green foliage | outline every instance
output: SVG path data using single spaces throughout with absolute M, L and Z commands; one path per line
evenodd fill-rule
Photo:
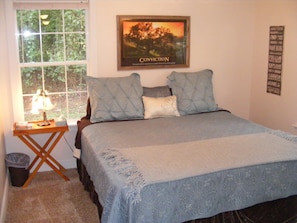
M 23 94 L 35 94 L 37 89 L 42 89 L 42 72 L 41 67 L 26 67 L 21 69 L 22 83 L 22 88 Z
M 86 91 L 87 88 L 85 78 L 87 74 L 86 65 L 72 65 L 67 67 L 67 82 L 68 92 L 74 92 L 79 91 L 77 92 Z
M 86 58 L 86 45 L 85 34 L 80 34 L 72 33 L 70 34 L 66 34 L 65 38 L 66 46 L 66 60 L 69 61 L 85 60 Z
M 65 25 L 65 31 L 68 32 L 85 32 L 85 10 L 66 10 L 64 11 Z
M 63 32 L 63 11 L 61 10 L 41 10 L 40 13 L 40 23 L 42 31 L 42 33 L 50 33 Z M 42 19 L 42 15 L 46 16 L 46 18 L 44 19 Z

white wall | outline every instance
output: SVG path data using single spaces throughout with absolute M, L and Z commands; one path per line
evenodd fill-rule
M 253 7 L 253 1 L 245 0 L 224 0 L 220 1 L 216 0 L 153 0 L 147 1 L 123 0 L 98 1 L 90 0 L 90 44 L 92 48 L 91 54 L 90 75 L 97 76 L 124 76 L 129 74 L 133 71 L 117 71 L 117 62 L 116 15 L 184 15 L 191 16 L 191 34 L 190 65 L 189 69 L 184 68 L 176 69 L 184 71 L 188 70 L 194 71 L 207 68 L 213 69 L 214 75 L 215 96 L 219 105 L 229 109 L 236 114 L 248 118 L 249 114 L 250 86 L 251 63 L 253 42 L 253 20 L 254 16 Z M 138 70 L 141 76 L 142 84 L 146 86 L 154 86 L 162 84 L 166 84 L 166 78 L 173 69 L 160 69 L 158 70 Z
M 5 34 L 6 27 L 5 18 L 5 9 L 4 11 L 5 6 L 3 1 L 0 1 L 0 25 L 1 29 L 0 40 L 0 75 L 1 79 L 0 84 L 0 93 L 1 97 L 0 104 L 0 222 L 4 222 L 5 215 L 6 211 L 7 199 L 8 183 L 7 172 L 5 166 L 5 156 L 6 156 L 4 131 L 7 124 L 7 118 L 11 112 L 10 105 L 9 93 L 10 91 L 8 73 L 9 73 L 8 66 L 8 59 L 6 54 L 8 49 L 7 39 Z
M 256 1 L 255 34 L 255 47 L 253 65 L 251 97 L 251 109 L 250 118 L 254 121 L 275 129 L 279 129 L 296 134 L 297 132 L 292 126 L 292 124 L 297 122 L 297 103 L 296 99 L 297 93 L 297 89 L 296 85 L 297 81 L 297 46 L 296 42 L 297 38 L 297 1 L 293 0 L 262 0 L 260 1 Z M 268 62 L 269 26 L 285 25 L 285 30 L 283 60 L 282 87 L 281 96 L 266 93 L 267 72 Z
M 219 106 L 230 110 L 235 114 L 249 119 L 252 64 L 254 26 L 254 1 L 246 0 L 158 0 L 143 1 L 135 0 L 89 0 L 90 6 L 89 31 L 89 75 L 96 76 L 126 76 L 133 72 L 138 72 L 141 76 L 141 81 L 144 86 L 154 86 L 166 84 L 166 78 L 173 69 L 165 69 L 122 71 L 117 71 L 117 64 L 116 15 L 183 15 L 191 17 L 191 25 L 190 68 L 174 69 L 182 71 L 195 71 L 207 68 L 212 69 L 214 73 L 213 81 L 216 100 Z M 7 119 L 10 125 L 6 127 L 6 142 L 8 152 L 24 152 L 28 154 L 33 158 L 33 154 L 17 138 L 12 136 L 12 125 L 15 120 L 11 117 Z M 53 155 L 66 167 L 75 167 L 75 161 L 70 150 L 63 139 L 57 148 L 53 151 Z M 70 144 L 73 146 L 76 129 L 74 126 L 66 136 Z M 11 15 L 12 11 L 10 7 L 7 7 L 8 14 Z M 15 66 L 11 65 L 10 72 L 14 72 Z M 4 0 L 9 4 L 11 4 L 11 0 Z M 38 137 L 39 142 L 45 139 Z M 14 54 L 10 50 L 7 54 Z M 11 27 L 9 32 L 14 32 Z M 12 113 L 17 113 L 16 108 Z M 8 36 L 14 35 L 8 32 Z

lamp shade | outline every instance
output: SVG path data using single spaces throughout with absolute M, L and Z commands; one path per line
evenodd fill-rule
M 32 101 L 32 106 L 31 113 L 35 114 L 39 114 L 40 110 L 46 111 L 44 110 L 50 110 L 54 108 L 54 105 L 52 104 L 47 92 L 48 91 L 38 90 L 37 91 L 36 95 L 33 96 Z

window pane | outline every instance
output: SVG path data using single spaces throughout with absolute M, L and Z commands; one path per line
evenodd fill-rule
M 87 95 L 86 91 L 81 93 L 69 93 L 68 99 L 69 103 L 69 115 L 68 119 L 74 119 L 77 117 L 82 117 L 86 115 L 87 96 Z
M 41 24 L 42 32 L 62 32 L 63 30 L 63 22 L 62 11 L 60 10 L 41 10 L 40 15 Z
M 64 61 L 64 46 L 63 35 L 61 34 L 45 34 L 47 35 L 42 35 L 43 53 L 43 61 L 46 62 Z
M 18 32 L 19 34 L 30 33 L 39 33 L 39 17 L 38 10 L 17 10 L 17 23 Z
M 54 109 L 47 111 L 47 116 L 49 119 L 52 118 L 56 118 L 62 115 L 65 117 L 69 120 L 73 120 L 77 119 L 86 115 L 87 93 L 88 92 L 82 92 L 78 93 L 69 93 L 67 98 L 66 94 L 62 93 L 56 94 L 49 94 L 51 101 L 54 105 Z
M 61 115 L 62 115 L 67 118 L 67 113 L 68 111 L 67 106 L 68 108 L 66 101 L 66 93 L 62 93 L 58 94 L 49 94 L 50 99 L 54 107 L 52 110 L 48 111 L 48 118 L 54 119 L 52 118 L 57 118 Z
M 67 84 L 68 90 L 69 92 L 78 91 L 87 91 L 86 80 L 85 82 L 86 72 L 86 65 L 73 65 L 67 67 Z
M 42 89 L 42 71 L 41 67 L 27 67 L 25 68 L 21 68 L 22 86 L 23 95 L 24 94 L 35 94 L 37 90 L 38 89 Z
M 65 10 L 64 15 L 65 13 L 65 31 L 68 32 L 77 32 L 77 31 L 81 32 L 85 32 L 85 10 Z
M 19 38 L 19 56 L 20 62 L 26 63 L 35 62 L 40 62 L 41 60 L 40 44 L 40 40 L 39 35 L 31 35 L 27 34 L 29 35 L 21 35 Z
M 32 107 L 32 96 L 23 96 L 24 106 L 25 119 L 26 121 L 35 120 L 42 120 L 43 116 L 42 118 L 42 113 L 38 114 L 35 114 L 31 113 Z
M 86 49 L 85 34 L 66 34 L 65 38 L 66 44 L 66 60 L 69 61 L 86 60 Z
M 53 92 L 66 92 L 65 70 L 65 67 L 63 66 L 51 66 L 49 67 L 45 67 L 44 70 L 44 75 L 45 81 L 44 79 L 45 86 L 45 90 L 49 91 L 50 93 Z

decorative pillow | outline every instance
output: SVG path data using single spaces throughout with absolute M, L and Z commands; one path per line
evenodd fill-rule
M 144 118 L 147 119 L 151 119 L 159 117 L 177 116 L 181 116 L 180 115 L 177 109 L 176 98 L 176 96 L 160 97 L 149 97 L 143 96 L 142 99 L 143 99 L 144 109 Z
M 177 96 L 177 105 L 180 115 L 185 115 L 204 112 L 212 111 L 217 110 L 217 106 L 214 99 L 213 93 L 212 78 L 213 74 L 212 70 L 207 69 L 197 72 L 186 72 L 182 73 L 173 71 L 168 77 L 169 81 L 169 85 L 172 89 L 172 93 Z
M 150 87 L 143 87 L 143 96 L 152 97 L 165 97 L 173 95 L 171 93 L 171 92 L 170 88 L 166 85 L 167 86 Z M 90 119 L 91 115 L 91 111 L 90 100 L 89 97 L 87 101 L 86 114 L 86 118 L 89 119 Z
M 138 73 L 134 73 L 127 77 L 105 78 L 98 78 L 87 76 L 86 79 L 89 94 L 91 109 L 91 115 L 90 120 L 92 123 L 97 122 L 117 120 L 143 119 L 143 109 L 142 98 L 143 90 L 140 81 L 140 77 Z
M 143 87 L 143 96 L 152 97 L 164 97 L 171 96 L 171 91 L 169 87 L 167 86 L 159 86 L 157 87 Z

